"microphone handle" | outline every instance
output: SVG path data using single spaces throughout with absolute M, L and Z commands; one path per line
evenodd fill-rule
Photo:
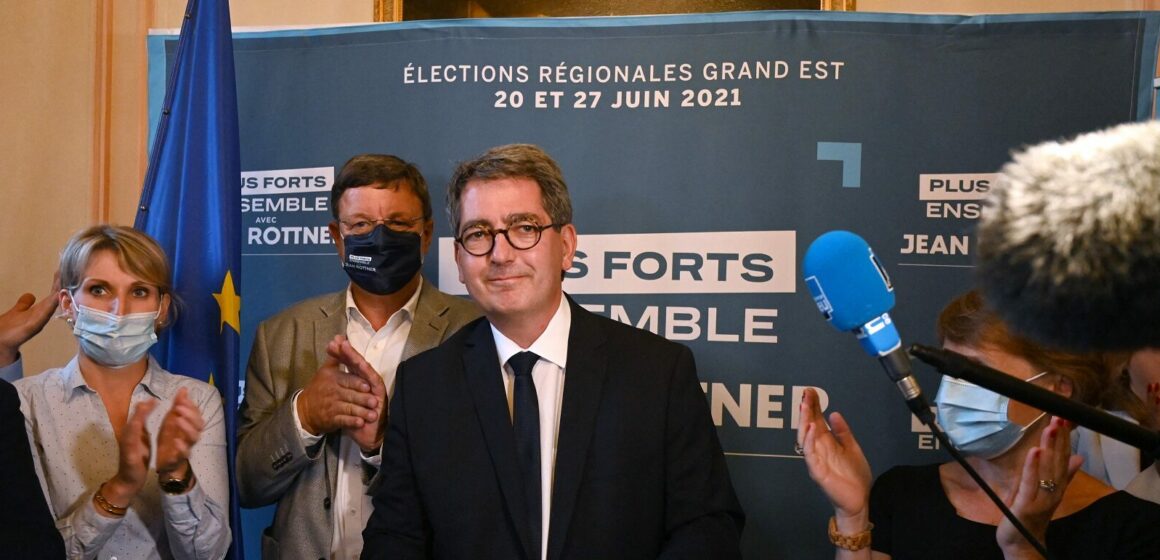
M 913 375 L 909 359 L 901 348 L 897 348 L 879 357 L 879 361 L 888 376 L 897 386 L 910 410 L 924 425 L 931 426 L 935 421 L 929 404 L 923 396 L 921 389 Z
M 969 359 L 952 351 L 915 344 L 908 349 L 910 354 L 939 370 L 943 374 L 963 379 L 1021 402 L 1068 420 L 1135 447 L 1155 459 L 1160 459 L 1160 433 L 1153 432 L 1101 410 L 1061 396 Z

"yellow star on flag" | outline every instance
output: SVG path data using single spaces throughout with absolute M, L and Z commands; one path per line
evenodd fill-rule
M 231 272 L 228 269 L 223 281 L 221 292 L 212 294 L 217 301 L 220 309 L 221 319 L 219 333 L 224 331 L 224 326 L 228 323 L 240 336 L 240 313 L 241 299 L 235 290 Z

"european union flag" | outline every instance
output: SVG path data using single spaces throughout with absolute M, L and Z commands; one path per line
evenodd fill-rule
M 233 477 L 237 407 L 239 400 L 240 262 L 240 161 L 236 90 L 230 17 L 228 0 L 189 0 L 172 66 L 135 225 L 158 240 L 172 261 L 174 288 L 180 304 L 177 322 L 163 333 L 153 352 L 165 369 L 210 382 L 221 391 L 224 403 L 230 474 L 230 514 L 234 538 L 229 556 L 242 559 L 242 535 Z

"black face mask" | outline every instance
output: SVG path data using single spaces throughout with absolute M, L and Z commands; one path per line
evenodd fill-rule
M 345 257 L 342 266 L 352 282 L 369 292 L 379 295 L 387 295 L 399 291 L 410 281 L 421 268 L 421 237 L 417 234 L 409 232 L 395 232 L 382 225 L 378 225 L 371 232 L 361 235 L 351 235 L 344 238 Z

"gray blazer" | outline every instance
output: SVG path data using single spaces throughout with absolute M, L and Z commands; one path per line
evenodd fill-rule
M 258 507 L 278 503 L 273 525 L 265 530 L 262 537 L 262 559 L 316 559 L 328 557 L 333 531 L 331 505 L 337 479 L 338 432 L 327 434 L 319 444 L 308 449 L 303 445 L 293 419 L 292 396 L 308 382 L 326 357 L 326 345 L 336 335 L 346 332 L 346 290 L 302 301 L 259 324 L 247 367 L 245 393 L 240 409 L 236 469 L 239 502 L 244 507 Z M 435 346 L 480 315 L 478 308 L 468 300 L 444 294 L 424 280 L 409 336 L 403 349 L 402 361 Z

